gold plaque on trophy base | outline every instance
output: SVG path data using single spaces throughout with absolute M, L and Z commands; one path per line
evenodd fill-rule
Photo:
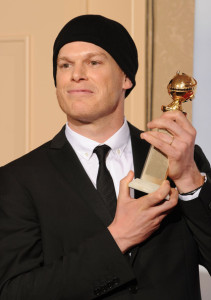
M 143 169 L 141 177 L 135 179 L 129 183 L 129 187 L 142 191 L 146 193 L 151 193 L 157 190 L 162 183 L 168 176 L 168 159 L 165 154 L 164 154 L 153 146 L 151 146 Z M 170 111 L 179 110 L 186 114 L 182 109 L 182 103 L 186 102 L 193 99 L 194 97 L 197 83 L 195 79 L 183 73 L 177 72 L 173 78 L 169 83 L 167 87 L 169 95 L 172 97 L 173 101 L 168 105 L 161 108 L 163 112 Z M 157 129 L 161 132 L 171 135 L 167 130 L 163 129 Z

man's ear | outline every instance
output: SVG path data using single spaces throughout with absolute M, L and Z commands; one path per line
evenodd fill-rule
M 123 89 L 127 90 L 128 89 L 132 88 L 133 85 L 130 79 L 125 75 L 123 86 Z

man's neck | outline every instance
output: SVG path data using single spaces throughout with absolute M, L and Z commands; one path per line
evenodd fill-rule
M 102 119 L 104 120 L 99 120 L 96 122 L 91 123 L 87 124 L 81 124 L 68 120 L 68 126 L 74 131 L 79 134 L 84 136 L 97 142 L 102 143 L 109 139 L 112 136 L 120 129 L 124 122 L 124 117 L 122 116 L 123 117 L 113 119 L 107 118 Z

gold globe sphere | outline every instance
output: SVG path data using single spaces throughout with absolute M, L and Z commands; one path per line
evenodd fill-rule
M 166 106 L 162 106 L 162 111 L 166 111 L 177 110 L 183 111 L 182 108 L 182 103 L 187 102 L 188 100 L 192 101 L 193 97 L 194 99 L 197 83 L 197 81 L 192 77 L 191 77 L 184 73 L 180 74 L 179 70 L 175 76 L 171 79 L 167 87 L 168 92 L 171 97 L 172 97 L 173 101 L 173 102 Z

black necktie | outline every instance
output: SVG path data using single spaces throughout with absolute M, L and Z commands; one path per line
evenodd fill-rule
M 113 181 L 111 175 L 106 166 L 106 156 L 108 152 L 110 149 L 110 147 L 106 145 L 101 145 L 103 146 L 97 146 L 94 150 L 93 152 L 98 156 L 99 162 L 99 168 L 97 178 L 97 189 L 101 195 L 107 207 L 111 214 L 112 218 L 114 217 L 116 209 L 116 195 Z

